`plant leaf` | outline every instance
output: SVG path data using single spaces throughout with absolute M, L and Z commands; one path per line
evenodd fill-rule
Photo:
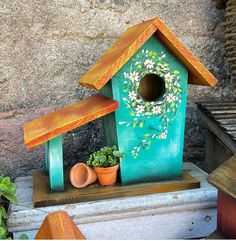
M 0 235 L 5 235 L 6 234 L 6 230 L 2 227 L 0 225 Z
M 3 196 L 9 200 L 9 201 L 13 203 L 17 203 L 18 201 L 15 195 L 10 193 L 4 193 Z

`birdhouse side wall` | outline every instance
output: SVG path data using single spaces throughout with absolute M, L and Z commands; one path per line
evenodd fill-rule
M 163 180 L 178 179 L 182 177 L 182 164 L 184 133 L 186 106 L 187 85 L 188 73 L 184 66 L 171 54 L 159 40 L 154 34 L 134 55 L 116 74 L 110 81 L 111 85 L 107 85 L 101 92 L 109 94 L 114 99 L 119 102 L 119 109 L 106 120 L 104 118 L 104 130 L 106 143 L 116 143 L 121 151 L 125 153 L 125 157 L 121 160 L 120 167 L 120 171 L 122 183 L 125 184 Z M 152 89 L 156 89 L 154 81 L 161 81 L 164 86 L 164 89 L 158 98 L 153 100 L 144 99 L 140 90 L 141 83 L 146 76 L 158 76 L 157 80 L 154 79 L 148 82 L 145 88 L 153 93 Z M 115 139 L 111 137 L 111 130 L 117 134 Z M 112 129 L 108 127 L 112 125 Z M 109 123 L 109 120 L 114 123 Z
M 219 190 L 218 192 L 218 196 L 217 215 L 217 228 L 221 233 L 221 234 L 227 238 L 232 239 L 236 239 L 236 200 L 227 194 Z

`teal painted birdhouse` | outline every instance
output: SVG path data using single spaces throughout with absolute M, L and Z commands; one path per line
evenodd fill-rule
M 104 132 L 106 145 L 117 145 L 120 151 L 125 152 L 125 157 L 121 160 L 120 167 L 120 173 L 122 184 L 126 184 L 162 180 L 180 179 L 182 175 L 182 167 L 185 120 L 187 96 L 187 83 L 210 86 L 214 86 L 216 82 L 215 78 L 179 40 L 175 36 L 159 18 L 156 18 L 134 26 L 128 29 L 79 81 L 81 85 L 99 90 L 101 94 L 114 99 L 119 103 L 119 109 L 103 118 Z

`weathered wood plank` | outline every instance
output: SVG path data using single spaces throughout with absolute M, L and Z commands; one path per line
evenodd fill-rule
M 235 129 L 230 125 L 228 126 L 223 125 L 220 127 L 211 119 L 208 116 L 204 111 L 198 108 L 197 112 L 202 120 L 206 125 L 209 129 L 211 131 L 224 143 L 225 143 L 230 150 L 234 153 L 236 153 L 236 143 L 228 134 L 224 132 L 224 128 L 226 130 L 236 130 L 236 126 Z
M 25 123 L 23 127 L 24 131 L 24 135 L 25 143 L 29 148 L 39 145 L 51 139 L 87 123 L 91 121 L 99 118 L 105 115 L 114 111 L 118 108 L 118 102 L 110 98 L 104 96 L 100 94 L 97 94 L 80 101 L 81 102 L 76 103 L 68 106 L 64 108 L 51 113 L 35 120 Z
M 234 101 L 229 101 L 223 102 L 214 101 L 210 102 L 196 102 L 197 105 L 201 107 L 205 107 L 216 106 L 235 106 L 236 104 L 236 102 Z
M 219 124 L 224 124 L 228 125 L 231 124 L 235 124 L 236 126 L 236 117 L 235 119 L 231 119 L 230 118 L 226 119 L 222 119 L 224 120 L 220 119 L 216 120 Z
M 236 125 L 221 125 L 221 129 L 222 128 L 227 131 L 236 131 Z
M 219 115 L 212 116 L 217 120 L 222 120 L 231 118 L 234 119 L 236 118 L 236 114 L 232 114 L 222 115 L 219 114 Z
M 34 206 L 38 207 L 71 203 L 91 201 L 114 198 L 135 196 L 166 192 L 173 191 L 200 188 L 200 181 L 193 177 L 186 171 L 183 172 L 183 177 L 181 180 L 173 181 L 165 181 L 161 182 L 145 183 L 130 185 L 123 185 L 117 184 L 110 186 L 105 187 L 98 184 L 93 184 L 85 188 L 81 189 L 74 188 L 70 183 L 69 178 L 69 168 L 65 172 L 65 188 L 64 192 L 50 192 L 49 187 L 49 181 L 48 176 L 41 172 L 37 172 L 33 173 L 34 199 Z
M 208 112 L 213 115 L 222 114 L 236 114 L 236 109 L 228 110 L 222 110 L 218 109 L 220 110 L 211 110 L 213 111 L 209 110 Z

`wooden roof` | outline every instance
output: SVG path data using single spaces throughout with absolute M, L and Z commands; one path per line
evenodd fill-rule
M 41 144 L 51 139 L 96 119 L 97 119 L 118 109 L 118 102 L 114 100 L 100 94 L 96 94 L 78 102 L 65 107 L 54 112 L 48 114 L 39 118 L 26 123 L 23 125 L 24 137 L 25 143 L 27 147 L 31 148 Z
M 155 18 L 131 27 L 125 32 L 119 38 L 103 55 L 80 79 L 79 83 L 84 86 L 98 90 L 102 88 L 117 72 L 135 53 L 153 34 L 157 34 L 161 41 L 175 57 L 179 59 L 182 64 L 189 70 L 189 83 L 199 85 L 214 86 L 217 81 L 213 75 L 208 70 L 180 41 L 169 29 L 160 18 Z
M 212 185 L 236 199 L 236 155 L 235 155 L 232 157 L 227 161 L 210 174 L 208 175 L 207 179 Z

